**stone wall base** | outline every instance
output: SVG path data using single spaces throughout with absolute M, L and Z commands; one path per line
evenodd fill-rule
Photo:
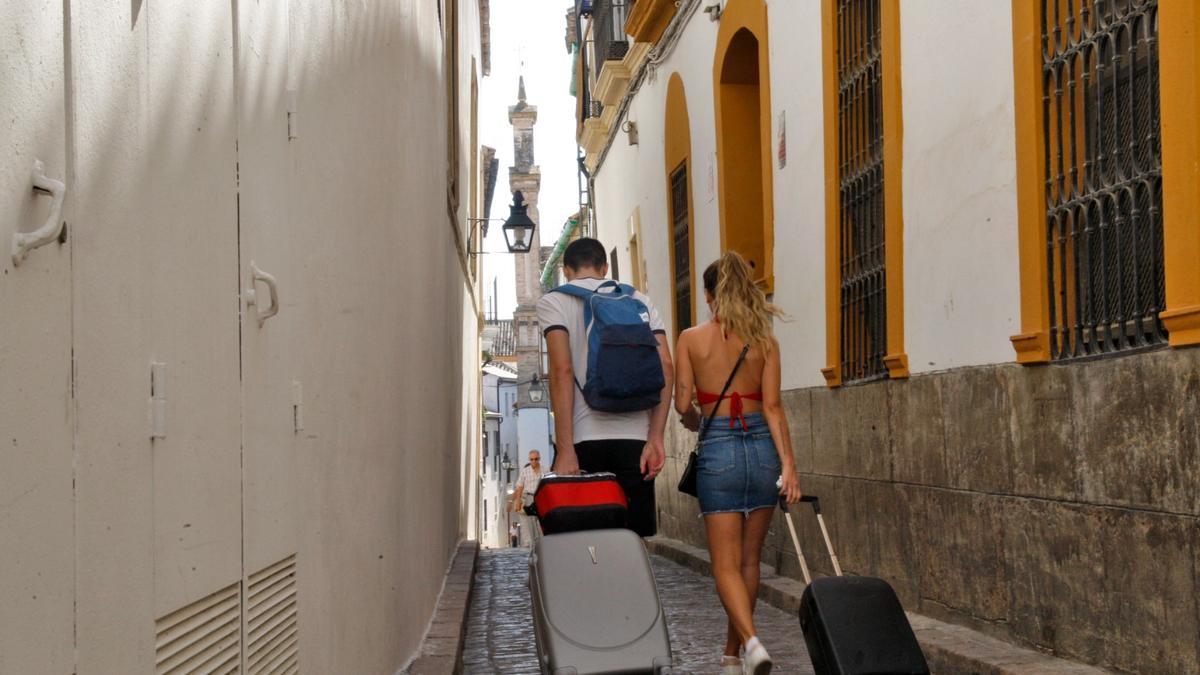
M 1166 349 L 1104 360 L 1047 366 L 987 365 L 858 386 L 791 390 L 784 395 L 802 490 L 819 496 L 844 571 L 882 577 L 894 586 L 909 610 L 1033 650 L 1110 669 L 1136 673 L 1200 673 L 1200 604 L 1197 600 L 1200 504 L 1200 350 Z M 696 437 L 671 421 L 668 434 L 668 461 L 657 487 L 660 534 L 701 547 L 706 545 L 696 502 L 674 488 Z M 763 561 L 784 575 L 799 578 L 798 564 L 780 515 L 775 516 Z M 797 509 L 795 517 L 809 563 L 819 573 L 831 573 L 814 519 Z

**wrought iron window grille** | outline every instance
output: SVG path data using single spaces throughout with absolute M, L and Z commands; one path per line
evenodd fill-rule
M 688 177 L 686 159 L 670 176 L 671 200 L 672 239 L 674 270 L 675 331 L 677 335 L 693 325 L 692 306 L 691 252 L 690 239 L 688 199 Z
M 1167 333 L 1158 315 L 1165 308 L 1165 281 L 1163 264 L 1162 181 L 1157 25 L 1157 0 L 1042 0 L 1043 106 L 1046 212 L 1045 242 L 1048 269 L 1051 359 L 1058 360 L 1081 359 L 1154 348 L 1167 344 Z
M 628 15 L 628 8 L 626 0 L 597 0 L 594 4 L 593 31 L 597 69 L 602 68 L 605 61 L 623 59 L 628 50 L 630 40 L 623 29 Z
M 882 70 L 881 65 L 881 0 L 839 0 L 837 18 L 838 136 L 840 307 L 842 381 L 847 385 L 886 378 L 887 326 L 885 255 Z

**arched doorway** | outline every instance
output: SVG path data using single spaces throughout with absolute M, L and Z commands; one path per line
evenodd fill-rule
M 773 201 L 771 137 L 769 55 L 767 41 L 767 8 L 763 0 L 731 0 L 722 16 L 714 63 L 714 80 L 716 115 L 722 250 L 736 250 L 744 256 L 756 270 L 756 277 L 768 292 L 773 291 Z
M 665 108 L 665 155 L 666 193 L 669 221 L 670 269 L 672 284 L 672 304 L 675 336 L 694 324 L 694 292 L 695 265 L 693 250 L 694 228 L 690 123 L 683 81 L 679 74 L 675 72 L 669 81 Z

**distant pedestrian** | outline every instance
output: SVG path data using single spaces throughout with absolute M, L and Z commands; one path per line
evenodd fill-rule
M 511 520 L 509 529 L 510 545 L 512 547 L 517 547 L 519 542 L 519 528 L 516 520 Z
M 727 252 L 703 273 L 705 295 L 713 318 L 680 334 L 676 349 L 675 406 L 686 428 L 697 430 L 703 413 L 706 425 L 697 460 L 697 487 L 718 594 L 730 620 L 722 665 L 724 673 L 742 673 L 739 648 L 744 648 L 745 672 L 760 675 L 771 672 L 771 659 L 757 637 L 752 614 L 758 589 L 761 550 L 774 508 L 782 494 L 791 503 L 801 498 L 785 412 L 780 399 L 781 359 L 779 343 L 773 334 L 772 318 L 780 313 L 754 282 L 750 267 L 737 252 Z M 727 381 L 731 386 L 723 399 L 719 395 Z
M 538 526 L 534 518 L 524 513 L 524 507 L 531 505 L 539 483 L 542 478 L 547 472 L 540 463 L 540 452 L 535 449 L 529 452 L 529 463 L 522 468 L 518 481 L 515 486 L 513 498 L 510 507 L 513 512 L 518 514 L 521 524 L 521 545 L 528 546 L 532 544 L 533 529 Z
M 553 470 L 557 473 L 614 472 L 628 501 L 628 527 L 645 538 L 656 534 L 656 517 L 654 481 L 665 463 L 664 432 L 671 399 L 672 366 L 664 322 L 648 297 L 631 287 L 606 279 L 609 269 L 606 249 L 597 239 L 582 238 L 570 243 L 563 255 L 563 270 L 568 281 L 538 301 L 538 318 L 545 337 L 551 371 L 551 402 L 554 415 L 556 450 Z M 614 393 L 623 390 L 635 392 L 635 396 Z M 603 303 L 605 312 L 591 313 Z

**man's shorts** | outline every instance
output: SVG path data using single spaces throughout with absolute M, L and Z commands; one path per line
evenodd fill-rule
M 654 481 L 645 481 L 639 465 L 646 442 L 642 440 L 623 439 L 576 442 L 575 449 L 580 470 L 587 473 L 608 472 L 615 474 L 626 495 L 628 503 L 628 527 L 642 537 L 654 536 L 657 530 Z

